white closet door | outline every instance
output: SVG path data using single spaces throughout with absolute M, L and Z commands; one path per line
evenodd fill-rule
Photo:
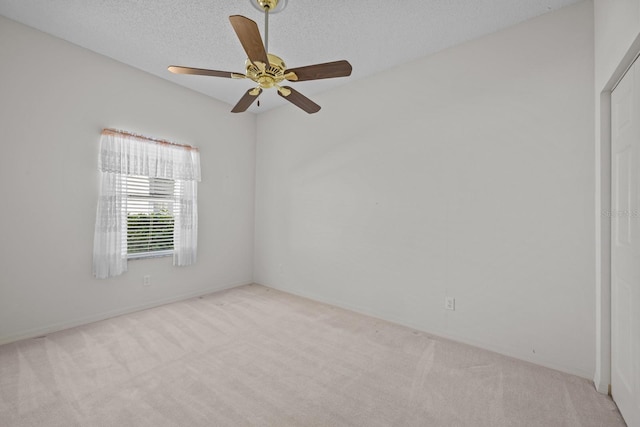
M 632 427 L 640 427 L 640 210 L 640 61 L 637 61 L 627 73 L 612 93 L 612 210 L 611 214 L 612 254 L 612 395 L 628 425 Z

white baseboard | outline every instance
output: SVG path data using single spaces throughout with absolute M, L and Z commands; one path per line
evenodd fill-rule
M 296 289 L 290 289 L 286 287 L 276 286 L 269 284 L 262 285 L 285 292 L 352 311 L 369 316 L 384 320 L 404 326 L 432 335 L 436 337 L 469 345 L 500 354 L 509 357 L 587 379 L 592 380 L 593 373 L 584 371 L 571 366 L 564 366 L 547 360 L 535 359 L 527 354 L 521 354 L 507 347 L 489 345 L 483 342 L 479 342 L 438 329 L 427 329 L 422 325 L 415 324 L 388 314 L 376 311 L 369 308 L 327 298 L 312 293 L 302 292 Z
M 166 298 L 154 300 L 143 304 L 131 306 L 93 315 L 88 317 L 61 322 L 43 327 L 26 330 L 20 332 L 9 336 L 0 336 L 0 345 L 37 337 L 75 327 L 139 311 L 150 308 L 156 307 L 170 303 L 185 300 L 220 291 L 250 284 L 242 282 L 215 286 Z

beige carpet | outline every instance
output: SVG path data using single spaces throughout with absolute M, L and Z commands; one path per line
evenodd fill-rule
M 250 285 L 103 321 L 38 338 L 0 346 L 0 426 L 397 426 L 625 426 L 611 398 L 597 393 L 590 381 L 435 337 L 417 331 L 259 286 Z

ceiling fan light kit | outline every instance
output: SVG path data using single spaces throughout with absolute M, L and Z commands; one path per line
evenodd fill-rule
M 279 86 L 285 80 L 292 82 L 314 80 L 350 76 L 352 68 L 348 61 L 343 60 L 288 69 L 281 58 L 268 52 L 268 21 L 269 13 L 276 13 L 283 10 L 287 4 L 287 0 L 250 0 L 252 5 L 265 13 L 265 32 L 264 45 L 257 24 L 252 20 L 240 15 L 234 15 L 229 17 L 230 22 L 248 57 L 245 63 L 245 74 L 232 72 L 169 65 L 168 70 L 173 73 L 210 76 L 237 79 L 250 79 L 258 86 L 247 91 L 231 111 L 236 112 L 245 112 L 265 89 L 276 88 L 280 96 L 310 114 L 320 110 L 320 106 L 289 86 Z

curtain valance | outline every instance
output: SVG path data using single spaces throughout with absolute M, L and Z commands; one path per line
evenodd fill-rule
M 100 172 L 115 173 L 187 181 L 201 181 L 199 151 L 195 148 L 146 138 L 126 133 L 121 133 L 106 129 L 102 132 L 98 165 Z

